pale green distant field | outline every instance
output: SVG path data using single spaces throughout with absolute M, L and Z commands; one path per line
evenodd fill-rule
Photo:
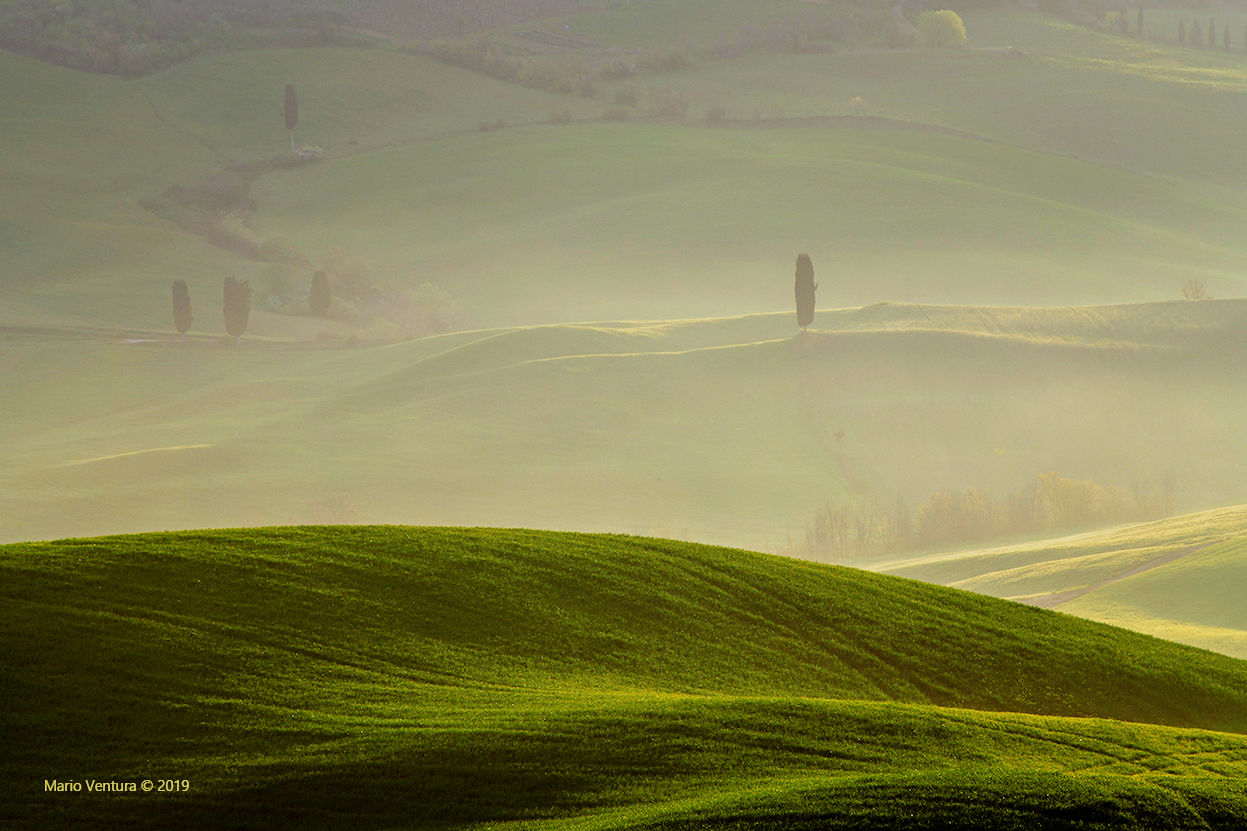
M 882 571 L 1035 604 L 1239 657 L 1247 657 L 1247 605 L 1242 602 L 1242 585 L 1247 562 L 1247 506 L 1238 506 L 1190 514 L 1160 521 L 1018 545 L 902 557 L 872 566 Z
M 296 82 L 301 100 L 296 142 L 323 148 L 321 162 L 262 178 L 252 187 L 257 238 L 288 237 L 315 263 L 330 246 L 355 254 L 391 286 L 433 282 L 454 297 L 477 327 L 603 319 L 724 316 L 787 309 L 793 257 L 804 249 L 814 256 L 824 307 L 891 301 L 1058 304 L 1173 298 L 1186 278 L 1201 278 L 1215 297 L 1240 294 L 1247 206 L 1240 171 L 1247 168 L 1236 114 L 1247 87 L 1247 57 L 1092 32 L 1043 15 L 967 13 L 970 44 L 959 50 L 850 50 L 808 55 L 753 53 L 734 60 L 713 59 L 703 50 L 727 36 L 710 30 L 690 45 L 690 68 L 606 84 L 596 98 L 549 94 L 498 81 L 391 49 L 268 50 L 202 57 L 135 81 L 86 75 L 1 53 L 0 157 L 7 197 L 0 211 L 0 321 L 153 328 L 168 324 L 168 283 L 185 278 L 197 303 L 197 329 L 218 332 L 220 282 L 228 273 L 257 279 L 265 266 L 216 249 L 137 207 L 138 200 L 217 172 L 231 161 L 264 159 L 289 145 L 279 112 L 282 85 Z M 621 8 L 580 20 L 658 41 L 683 37 L 662 15 L 675 7 Z M 850 129 L 794 119 L 850 116 L 859 112 L 962 131 L 993 140 L 895 129 Z M 684 97 L 686 117 L 656 124 L 647 115 L 664 91 Z M 636 95 L 630 123 L 599 122 L 620 91 Z M 740 123 L 712 129 L 702 119 L 715 106 Z M 998 50 L 1013 43 L 1029 52 L 1028 59 L 1003 59 Z M 735 26 L 750 22 L 743 7 L 721 17 Z M 314 337 L 316 327 L 295 325 L 282 335 Z M 573 123 L 556 128 L 546 122 L 565 110 Z
M 1196 645 L 1238 657 L 1247 657 L 1247 605 L 1243 601 L 1243 587 L 1247 578 L 1247 542 L 1239 528 L 1239 538 L 1197 550 L 1173 562 L 1111 584 L 1058 606 L 1060 610 L 1089 619 L 1105 621 L 1170 640 Z
M 1087 303 L 1129 296 L 1172 297 L 1185 276 L 1241 269 L 1245 261 L 1237 232 L 1247 221 L 1242 194 L 1125 173 L 979 141 L 903 130 L 699 128 L 658 125 L 578 125 L 567 127 L 541 126 L 383 150 L 326 164 L 277 175 L 264 180 L 258 233 L 287 236 L 308 251 L 334 239 L 346 250 L 372 253 L 380 271 L 429 278 L 458 297 L 469 314 L 492 325 L 510 319 L 547 322 L 608 318 L 721 315 L 789 306 L 793 251 L 809 250 L 814 260 L 822 305 L 834 307 L 886 300 L 1040 304 L 1060 297 Z
M 1247 453 L 1239 425 L 1247 413 L 1244 379 L 1244 302 L 1229 300 L 1068 309 L 972 308 L 889 305 L 820 312 L 808 337 L 799 338 L 792 313 L 717 320 L 517 328 L 461 333 L 391 345 L 340 349 L 246 337 L 239 347 L 215 337 L 72 341 L 11 335 L 5 339 L 6 424 L 0 538 L 8 540 L 158 528 L 259 524 L 337 518 L 375 522 L 515 526 L 652 533 L 768 550 L 798 536 L 825 503 L 850 504 L 902 495 L 915 506 L 941 488 L 1017 489 L 1049 469 L 1123 488 L 1173 472 L 1183 507 L 1247 501 L 1239 471 Z M 255 313 L 259 332 L 278 316 Z

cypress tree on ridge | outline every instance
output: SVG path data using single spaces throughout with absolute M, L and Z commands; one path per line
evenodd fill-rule
M 814 281 L 814 272 L 811 259 L 808 254 L 802 253 L 797 256 L 795 280 L 795 298 L 797 310 L 798 324 L 804 332 L 813 320 L 817 285 Z
M 225 277 L 223 311 L 227 333 L 238 340 L 246 331 L 250 309 L 250 294 L 249 281 L 245 280 L 239 281 L 235 276 Z
M 190 298 L 187 283 L 180 279 L 173 282 L 172 293 L 173 314 L 175 327 L 180 335 L 184 335 L 192 325 L 192 312 Z
M 294 153 L 294 130 L 298 120 L 298 103 L 295 88 L 292 84 L 287 84 L 285 88 L 284 109 L 285 128 L 290 131 L 291 141 L 291 152 Z
M 326 272 L 322 270 L 316 270 L 313 275 L 309 298 L 309 308 L 312 315 L 322 319 L 328 312 L 331 305 L 331 289 Z

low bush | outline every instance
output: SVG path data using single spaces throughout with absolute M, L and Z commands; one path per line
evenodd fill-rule
M 679 118 L 685 115 L 687 107 L 683 91 L 668 87 L 651 93 L 650 110 L 652 115 L 663 118 Z
M 1162 477 L 1160 488 L 1155 492 L 1143 482 L 1134 482 L 1131 493 L 1091 481 L 1069 479 L 1050 471 L 1022 489 L 999 497 L 978 489 L 934 492 L 915 512 L 899 496 L 893 505 L 866 503 L 855 507 L 827 504 L 807 527 L 804 541 L 790 541 L 783 553 L 825 559 L 888 553 L 915 548 L 973 542 L 995 536 L 1043 531 L 1058 531 L 1117 522 L 1153 520 L 1173 515 L 1177 484 L 1171 476 Z
M 963 45 L 966 41 L 966 31 L 962 19 L 953 10 L 946 9 L 933 12 L 925 12 L 919 16 L 917 28 L 919 44 L 928 47 L 942 47 Z

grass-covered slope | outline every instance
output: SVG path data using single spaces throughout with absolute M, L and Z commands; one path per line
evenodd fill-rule
M 920 579 L 1051 608 L 1243 658 L 1247 656 L 1247 619 L 1238 592 L 1247 563 L 1242 536 L 1247 533 L 1247 508 L 1236 506 L 1119 528 L 984 550 L 969 550 L 925 554 L 873 566 L 887 573 Z
M 285 236 L 313 252 L 330 240 L 344 249 L 365 252 L 383 273 L 420 272 L 453 292 L 470 315 L 487 324 L 627 318 L 699 317 L 776 309 L 790 299 L 773 286 L 790 277 L 796 251 L 810 250 L 824 297 L 834 306 L 896 301 L 1007 304 L 1083 303 L 1176 297 L 1183 278 L 1200 273 L 1219 294 L 1234 293 L 1245 260 L 1236 232 L 1247 212 L 1239 191 L 1139 174 L 969 138 L 897 129 L 856 129 L 833 123 L 754 126 L 747 120 L 742 127 L 717 129 L 693 125 L 612 123 L 530 126 L 420 145 L 399 145 L 268 177 L 257 214 L 259 234 Z
M 639 538 L 486 530 L 306 527 L 85 539 L 1 547 L 4 776 L 16 786 L 2 816 L 14 827 L 64 827 L 88 817 L 93 827 L 341 827 L 423 828 L 527 820 L 530 827 L 658 828 L 711 827 L 803 828 L 851 821 L 861 828 L 1006 827 L 1234 827 L 1247 813 L 1239 782 L 1247 762 L 1247 671 L 1239 661 L 1034 608 L 896 578 L 736 551 Z M 69 781 L 190 780 L 191 791 L 176 794 L 46 793 L 47 778 Z
M 1044 309 L 887 305 L 820 311 L 807 337 L 797 337 L 793 313 L 721 319 L 520 328 L 471 332 L 368 348 L 328 350 L 246 337 L 240 348 L 209 338 L 158 338 L 150 343 L 9 336 L 2 343 L 7 430 L 0 473 L 0 539 L 8 541 L 189 527 L 332 521 L 537 527 L 672 536 L 763 550 L 798 536 L 825 503 L 889 502 L 898 493 L 915 506 L 937 490 L 975 488 L 1011 492 L 1047 470 L 1123 488 L 1174 473 L 1180 504 L 1238 503 L 1247 498 L 1239 468 L 1247 452 L 1239 425 L 1244 411 L 1242 301 Z M 274 317 L 255 312 L 257 329 Z M 342 511 L 320 510 L 335 499 Z
M 196 305 L 195 331 L 220 331 L 220 281 L 231 272 L 260 284 L 266 266 L 212 247 L 137 206 L 175 184 L 192 185 L 235 161 L 254 162 L 286 151 L 289 139 L 280 119 L 282 85 L 293 81 L 300 92 L 298 142 L 323 148 L 321 161 L 253 183 L 254 217 L 245 210 L 229 222 L 251 224 L 259 242 L 287 237 L 314 263 L 332 246 L 366 260 L 381 279 L 410 288 L 430 281 L 449 293 L 478 325 L 735 314 L 782 309 L 787 293 L 769 289 L 767 274 L 789 278 L 796 251 L 810 250 L 826 297 L 834 287 L 837 305 L 893 300 L 1010 303 L 1082 303 L 1174 297 L 1187 277 L 1204 278 L 1214 296 L 1238 294 L 1245 254 L 1238 232 L 1247 209 L 1235 171 L 1243 167 L 1234 103 L 1247 87 L 1244 57 L 1092 33 L 1040 15 L 967 14 L 973 49 L 853 50 L 801 56 L 758 51 L 736 59 L 711 58 L 694 49 L 691 67 L 605 84 L 595 98 L 551 94 L 499 81 L 391 49 L 277 49 L 204 56 L 131 82 L 80 73 L 0 52 L 0 77 L 11 92 L 0 105 L 0 161 L 9 195 L 1 219 L 0 320 L 153 328 L 168 325 L 169 282 L 186 278 Z M 706 18 L 697 4 L 644 5 L 583 18 L 651 39 L 666 35 L 665 11 Z M 655 102 L 674 94 L 686 101 L 684 118 L 654 119 Z M 858 97 L 893 127 L 863 118 L 847 129 Z M 1033 52 L 1029 60 L 1004 60 L 997 49 L 1015 43 Z M 703 116 L 723 109 L 730 127 L 708 129 Z M 288 321 L 287 335 L 315 336 L 316 326 Z M 602 122 L 603 114 L 626 109 L 632 123 Z M 959 131 L 957 135 L 899 129 L 917 124 Z
M 1240 536 L 1227 542 L 1198 549 L 1157 567 L 1102 586 L 1060 604 L 1057 608 L 1089 619 L 1105 621 L 1179 642 L 1192 644 L 1242 658 L 1247 657 L 1247 612 L 1240 601 L 1244 575 L 1247 570 L 1247 542 Z

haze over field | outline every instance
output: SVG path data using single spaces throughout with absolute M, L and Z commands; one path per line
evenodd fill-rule
M 1238 593 L 1247 562 L 1247 150 L 1247 7 L 1110 9 L 1088 2 L 946 9 L 788 0 L 456 0 L 445 2 L 0 1 L 0 570 L 7 572 L 0 686 L 6 700 L 39 701 L 61 682 L 69 692 L 57 711 L 17 710 L 1 728 L 28 750 L 1 769 L 11 779 L 145 776 L 144 758 L 174 759 L 209 788 L 156 816 L 128 801 L 112 822 L 210 828 L 222 823 L 330 827 L 341 814 L 381 828 L 526 823 L 542 828 L 808 827 L 853 818 L 868 827 L 932 827 L 957 812 L 968 828 L 1086 821 L 1086 827 L 1234 827 L 1242 821 L 1247 623 Z M 56 728 L 80 718 L 98 685 L 100 710 L 123 724 L 150 710 L 163 720 L 109 761 L 109 730 Z M 51 795 L 0 815 L 33 828 L 83 819 Z M 371 781 L 417 783 L 391 808 L 379 808 Z M 805 261 L 813 263 L 816 311 L 799 321 Z M 452 798 L 457 776 L 486 788 L 471 806 Z M 299 815 L 298 788 L 327 789 L 326 803 Z M 1043 749 L 1057 734 L 1077 737 L 1048 762 Z M 735 647 L 767 632 L 746 664 Z M 108 666 L 158 665 L 121 678 Z

